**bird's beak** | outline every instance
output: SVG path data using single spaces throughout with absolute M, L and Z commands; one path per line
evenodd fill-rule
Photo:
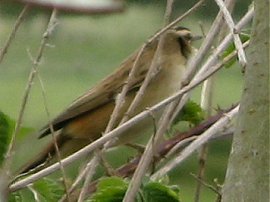
M 196 36 L 192 36 L 191 41 L 195 41 L 199 40 L 203 38 L 203 36 L 199 35 L 194 35 Z

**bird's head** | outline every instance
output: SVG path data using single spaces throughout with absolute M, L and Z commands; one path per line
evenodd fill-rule
M 184 57 L 188 58 L 192 51 L 192 47 L 191 45 L 192 41 L 193 41 L 197 40 L 201 38 L 201 36 L 194 36 L 189 29 L 184 27 L 179 26 L 168 30 L 165 37 L 174 41 L 174 42 L 177 41 L 179 47 L 181 52 Z

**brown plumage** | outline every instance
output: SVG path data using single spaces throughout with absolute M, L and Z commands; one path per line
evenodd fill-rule
M 100 137 L 105 130 L 111 114 L 115 105 L 115 97 L 121 90 L 127 79 L 136 57 L 138 53 L 136 52 L 121 64 L 119 68 L 83 95 L 77 99 L 65 110 L 52 121 L 53 128 L 57 133 L 57 143 L 63 157 L 71 154 Z M 161 53 L 158 62 L 161 68 L 155 77 L 151 81 L 140 104 L 133 115 L 135 115 L 159 102 L 172 94 L 178 90 L 181 84 L 181 79 L 188 59 L 192 49 L 191 44 L 192 36 L 189 30 L 181 27 L 169 30 L 165 33 L 164 37 L 165 43 L 161 49 Z M 139 69 L 136 74 L 134 79 L 126 97 L 124 106 L 120 114 L 120 121 L 136 94 L 136 92 L 142 83 L 146 75 L 157 47 L 158 39 L 147 45 L 146 49 L 139 61 Z M 21 172 L 26 172 L 45 162 L 51 155 L 55 162 L 55 149 L 52 141 L 44 150 L 21 170 Z M 130 129 L 118 142 L 125 143 L 144 133 L 146 128 L 152 128 L 150 122 L 147 121 Z M 40 130 L 39 135 L 40 138 L 50 134 L 50 130 L 48 124 Z

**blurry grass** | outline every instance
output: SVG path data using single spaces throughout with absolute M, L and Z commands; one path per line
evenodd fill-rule
M 125 58 L 135 50 L 150 36 L 158 30 L 162 21 L 162 9 L 152 6 L 131 7 L 125 13 L 100 17 L 67 16 L 59 18 L 59 25 L 50 43 L 52 47 L 46 48 L 39 72 L 44 82 L 51 115 L 54 116 L 64 109 L 69 103 L 88 89 L 118 66 Z M 27 48 L 35 56 L 40 39 L 46 23 L 46 18 L 41 16 L 24 24 L 21 28 L 6 57 L 0 67 L 0 109 L 13 118 L 17 118 L 23 93 L 31 67 L 31 62 L 27 53 Z M 215 106 L 228 106 L 238 100 L 240 96 L 242 77 L 239 68 L 223 69 L 216 77 L 215 94 Z M 229 149 L 229 141 L 220 141 L 211 144 L 207 166 L 207 181 L 211 182 L 216 176 L 222 182 L 224 177 Z M 195 188 L 195 179 L 188 174 L 191 172 L 196 173 L 197 165 L 196 154 L 188 160 L 179 168 L 172 172 L 172 182 L 179 183 L 182 189 L 181 194 L 183 201 L 192 201 Z M 39 84 L 36 80 L 27 106 L 23 124 L 30 127 L 37 129 L 47 121 L 43 105 L 43 101 Z M 19 164 L 40 150 L 40 144 L 46 140 L 41 141 L 30 135 L 23 143 L 19 144 L 17 153 L 16 158 L 16 164 Z M 13 20 L 2 21 L 0 18 L 0 46 L 2 46 L 10 30 Z M 187 26 L 196 33 L 200 34 L 197 18 L 190 18 L 181 24 Z M 115 165 L 121 164 L 127 158 L 122 156 L 124 152 L 120 149 L 111 152 L 110 159 L 117 154 L 119 160 Z M 215 195 L 205 188 L 201 202 L 213 201 Z M 198 101 L 200 88 L 197 88 L 193 94 L 194 99 Z M 203 22 L 207 28 L 209 22 Z M 28 142 L 32 142 L 30 148 Z

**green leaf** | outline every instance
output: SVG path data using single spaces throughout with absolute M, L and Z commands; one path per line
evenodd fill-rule
M 128 183 L 122 179 L 118 177 L 107 177 L 109 178 L 105 178 L 101 179 L 97 186 L 97 190 L 95 194 L 93 195 L 89 201 L 92 202 L 120 202 L 122 201 L 128 186 Z
M 33 128 L 21 126 L 18 134 L 16 137 L 17 138 L 15 139 L 20 141 L 21 140 L 34 131 L 34 129 Z M 10 127 L 13 131 L 14 127 L 15 129 L 16 121 L 10 118 L 9 119 Z
M 234 43 L 232 42 L 223 53 L 222 56 L 222 58 L 225 58 L 226 57 L 234 51 L 236 50 Z M 250 39 L 250 35 L 249 34 L 241 33 L 239 35 L 242 43 L 243 43 L 249 40 Z M 237 58 L 236 58 L 234 59 L 233 59 L 227 63 L 225 65 L 226 68 L 228 68 L 232 66 L 237 60 Z
M 38 193 L 39 197 L 40 200 L 45 202 L 46 201 L 56 201 L 60 200 L 62 195 L 64 194 L 64 190 L 62 184 L 61 184 L 55 180 L 54 180 L 47 178 L 43 178 L 43 179 L 36 182 L 34 184 L 32 188 Z
M 175 189 L 177 188 L 174 185 L 173 189 L 170 187 L 157 182 L 150 182 L 144 186 L 143 189 L 143 193 L 145 202 L 165 202 L 163 201 L 170 202 L 179 202 L 179 189 Z
M 22 202 L 23 200 L 21 195 L 19 191 L 15 192 L 12 192 L 9 196 L 9 197 L 8 201 L 11 202 Z
M 2 112 L 0 110 L 0 166 L 4 159 L 4 157 L 8 148 L 9 142 L 10 142 L 11 132 L 11 128 L 10 121 L 9 117 Z
M 36 201 L 32 192 L 28 189 L 22 189 L 22 190 L 14 192 L 12 192 L 9 196 L 8 201 L 11 202 L 23 202 Z
M 4 156 L 6 153 L 11 139 L 12 133 L 15 127 L 16 122 L 9 117 L 7 115 L 0 111 L 0 166 L 3 161 L 5 157 Z M 21 139 L 31 132 L 33 131 L 33 129 L 28 127 L 21 127 L 19 133 L 16 137 L 16 140 L 20 140 Z
M 26 189 L 23 189 L 19 191 L 14 192 L 9 195 L 9 202 L 21 202 L 38 201 L 42 202 L 59 201 L 64 193 L 64 191 L 61 184 L 54 180 L 47 178 L 43 178 L 32 185 Z
M 174 121 L 174 125 L 175 124 L 181 121 L 186 121 L 193 125 L 197 125 L 202 121 L 204 120 L 204 112 L 200 106 L 196 103 L 193 101 L 189 100 L 185 105 L 182 110 L 179 114 Z

